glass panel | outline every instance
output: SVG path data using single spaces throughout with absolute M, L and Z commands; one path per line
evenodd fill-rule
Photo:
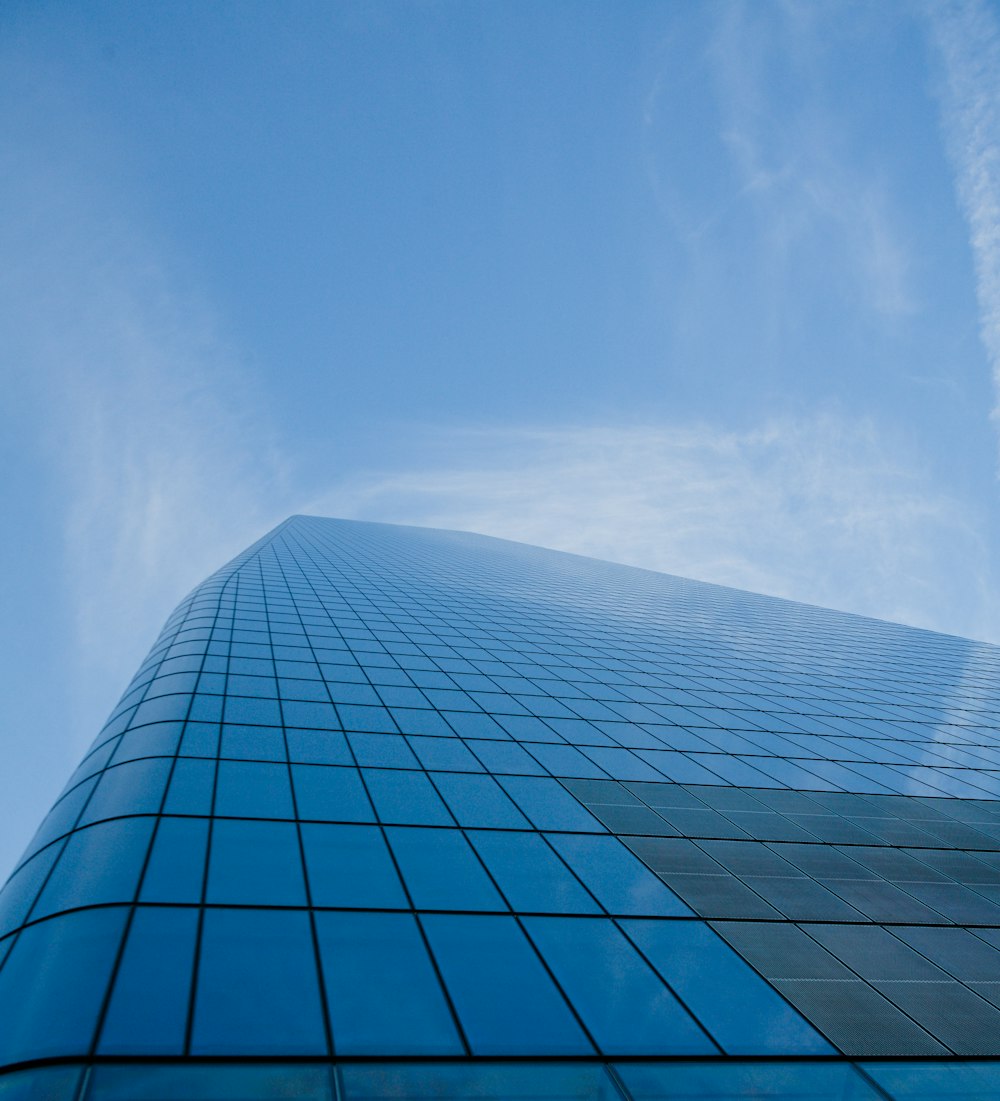
M 205 912 L 198 975 L 191 1054 L 304 1055 L 325 1055 L 327 1051 L 309 916 L 303 911 L 209 909 Z
M 60 853 L 64 843 L 57 843 L 45 849 L 26 863 L 8 880 L 0 894 L 0 938 L 18 927 L 24 920 L 35 901 L 39 890 Z
M 197 758 L 178 758 L 170 781 L 163 813 L 170 814 L 211 815 L 212 805 L 215 781 L 216 761 Z
M 0 1101 L 74 1101 L 83 1071 L 80 1066 L 49 1066 L 16 1072 L 0 1077 Z
M 325 1065 L 299 1065 L 282 1063 L 275 1065 L 230 1064 L 170 1065 L 97 1065 L 91 1072 L 86 1101 L 290 1101 L 333 1101 L 331 1070 Z
M 693 914 L 669 888 L 613 836 L 600 836 L 550 834 L 548 840 L 601 903 L 610 913 L 657 916 L 677 916 Z
M 836 1051 L 763 979 L 744 962 L 716 933 L 699 921 L 622 921 L 622 928 L 727 1054 L 741 1055 L 833 1055 Z
M 65 914 L 22 930 L 0 974 L 0 1064 L 37 1058 L 87 1056 L 123 933 L 127 907 L 110 907 Z
M 453 825 L 453 819 L 425 774 L 417 772 L 375 769 L 365 769 L 365 781 L 381 822 L 421 825 Z
M 493 778 L 489 776 L 436 773 L 432 775 L 435 784 L 460 825 L 471 827 L 529 828 L 530 824 L 518 810 Z
M 410 746 L 419 759 L 420 765 L 427 769 L 453 770 L 459 772 L 468 772 L 481 773 L 485 770 L 479 761 L 459 739 L 433 737 L 411 736 L 408 740 Z
M 134 914 L 102 1031 L 98 1051 L 103 1054 L 183 1054 L 198 921 L 198 909 L 174 907 L 155 908 L 139 907 Z
M 592 1047 L 513 917 L 491 916 L 425 915 L 421 920 L 472 1051 L 475 1055 L 592 1054 Z
M 297 829 L 292 822 L 217 819 L 213 825 L 206 900 L 211 903 L 232 904 L 301 906 L 307 904 Z
M 381 831 L 378 827 L 363 825 L 338 825 L 306 823 L 301 826 L 312 904 L 319 907 L 394 908 L 408 908 L 408 902 Z
M 511 742 L 471 740 L 466 743 L 484 765 L 487 771 L 494 774 L 545 775 L 545 770 L 521 745 Z
M 81 825 L 126 814 L 159 813 L 172 761 L 168 758 L 149 758 L 107 768 L 103 773 L 91 799 L 80 818 Z
M 145 859 L 154 822 L 152 818 L 131 818 L 104 822 L 79 830 L 70 836 L 59 860 L 40 897 L 32 914 L 34 918 L 79 906 L 115 902 L 130 902 L 134 899 L 140 873 Z
M 209 823 L 207 819 L 162 817 L 159 822 L 140 892 L 140 900 L 147 902 L 196 903 L 201 901 L 204 877 Z
M 387 827 L 386 832 L 416 909 L 467 910 L 506 910 L 506 906 L 471 848 L 460 831 L 453 829 Z
M 225 722 L 233 724 L 257 724 L 271 726 L 280 726 L 282 720 L 280 708 L 276 700 L 271 699 L 229 696 L 225 700 Z
M 218 723 L 194 721 L 187 722 L 182 740 L 180 753 L 185 756 L 196 758 L 215 758 L 218 754 L 218 748 L 220 732 Z
M 83 807 L 99 780 L 100 776 L 92 776 L 75 787 L 58 801 L 43 821 L 28 847 L 27 853 L 35 852 L 70 830 L 76 825 Z
M 440 1099 L 478 1099 L 482 1101 L 620 1101 L 620 1096 L 603 1066 L 590 1063 L 562 1064 L 531 1063 L 527 1064 L 505 1063 L 427 1064 L 345 1064 L 340 1069 L 343 1096 L 349 1101 L 373 1101 L 389 1097 L 397 1101 L 436 1101 Z
M 129 731 L 123 735 L 117 746 L 112 760 L 114 764 L 145 757 L 172 757 L 176 752 L 183 724 L 179 722 L 154 724 Z
M 362 784 L 358 770 L 353 768 L 295 765 L 292 769 L 298 811 L 300 819 L 314 819 L 324 821 L 361 822 L 371 822 L 375 820 L 371 804 Z
M 330 1012 L 334 1047 L 337 1054 L 422 1055 L 463 1054 L 463 1047 L 415 920 L 410 914 L 362 913 L 318 913 L 315 919 Z
M 222 729 L 220 756 L 228 758 L 278 762 L 284 762 L 287 758 L 283 730 L 279 727 L 236 725 L 225 723 Z
M 415 769 L 419 767 L 419 763 L 401 735 L 390 734 L 350 733 L 348 738 L 358 764 L 362 766 L 387 767 Z
M 287 766 L 275 763 L 240 762 L 224 760 L 219 762 L 215 807 L 215 814 L 236 817 L 293 818 L 294 814 Z
M 514 801 L 538 829 L 593 832 L 604 832 L 604 827 L 556 780 L 545 778 L 503 776 L 498 780 Z
M 597 918 L 527 918 L 524 925 L 602 1051 L 613 1055 L 716 1054 L 715 1047 L 680 1004 L 610 920 Z
M 337 731 L 321 730 L 287 729 L 286 736 L 289 757 L 292 762 L 322 764 L 351 765 L 353 762 L 343 734 Z
M 768 1063 L 750 1064 L 728 1063 L 677 1063 L 624 1063 L 616 1065 L 615 1070 L 635 1101 L 742 1101 L 746 1098 L 772 1099 L 776 1101 L 878 1101 L 879 1095 L 851 1065 L 842 1063 Z
M 596 914 L 602 911 L 593 898 L 540 836 L 534 833 L 503 831 L 471 831 L 468 835 L 513 909 L 519 912 Z
M 938 1101 L 943 1098 L 958 1101 L 994 1101 L 1000 1094 L 1000 1064 L 981 1062 L 956 1062 L 947 1063 L 877 1063 L 863 1064 L 864 1071 L 896 1101 Z

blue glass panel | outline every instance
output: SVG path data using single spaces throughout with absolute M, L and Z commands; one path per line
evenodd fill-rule
M 912 1063 L 863 1063 L 863 1070 L 895 1101 L 935 1101 L 942 1098 L 953 1098 L 962 1101 L 994 1101 L 1000 1094 L 1000 1065 L 995 1062 L 961 1062 L 916 1064 Z
M 150 758 L 110 767 L 103 773 L 91 799 L 80 818 L 81 825 L 125 814 L 156 813 L 160 810 L 172 760 L 167 758 Z
M 290 761 L 301 763 L 351 765 L 353 761 L 343 734 L 338 731 L 323 730 L 286 729 L 286 737 Z
M 531 825 L 514 805 L 492 777 L 484 775 L 464 775 L 449 773 L 433 773 L 434 782 L 460 825 L 470 827 L 527 828 Z
M 526 747 L 540 764 L 555 776 L 571 778 L 604 778 L 608 774 L 573 746 L 565 745 L 554 745 L 532 744 Z
M 415 907 L 421 909 L 466 910 L 507 910 L 506 906 L 490 880 L 482 865 L 460 831 L 450 829 L 388 827 L 386 832 Z
M 305 905 L 306 898 L 297 828 L 294 823 L 278 821 L 260 821 L 219 819 L 213 825 L 206 896 L 208 903 L 262 905 Z
M 7 1074 L 0 1078 L 0 1101 L 75 1101 L 83 1069 L 79 1066 L 42 1066 Z
M 140 900 L 146 902 L 169 903 L 200 903 L 204 878 L 209 824 L 206 819 L 165 817 L 160 819 L 140 891 Z
M 338 703 L 337 709 L 345 730 L 360 731 L 395 733 L 396 729 L 390 714 L 386 709 L 380 706 L 365 706 Z M 331 685 L 331 690 L 337 686 Z
M 123 932 L 127 908 L 117 907 L 78 911 L 32 925 L 21 932 L 0 974 L 0 1064 L 37 1058 L 82 1056 L 88 1054 Z
M 407 900 L 381 830 L 376 826 L 305 823 L 301 828 L 312 904 L 319 907 L 386 908 L 408 908 Z
M 454 732 L 437 712 L 428 710 L 406 709 L 393 706 L 390 710 L 394 720 L 400 731 L 405 734 L 448 736 L 454 737 Z
M 192 693 L 199 679 L 197 672 L 189 671 L 188 672 L 160 673 L 149 682 L 146 694 L 146 700 L 174 693 Z
M 189 721 L 201 723 L 217 723 L 222 719 L 223 698 L 219 696 L 208 695 L 196 693 L 192 699 L 188 717 Z M 171 717 L 183 717 L 179 714 Z
M 329 1005 L 335 1052 L 344 1055 L 439 1055 L 462 1054 L 464 1050 L 413 915 L 405 914 L 327 912 L 316 914 L 318 940 Z
M 521 746 L 512 742 L 477 740 L 470 740 L 466 744 L 473 751 L 489 772 L 494 774 L 545 775 L 545 769 Z
M 216 762 L 211 760 L 188 758 L 179 758 L 176 762 L 169 784 L 163 811 L 166 814 L 210 815 L 212 811 L 216 769 Z
M 422 825 L 453 825 L 453 819 L 426 775 L 422 773 L 397 770 L 366 769 L 364 773 L 365 781 L 379 817 L 383 822 Z
M 152 818 L 116 819 L 82 829 L 71 835 L 31 915 L 35 918 L 78 906 L 117 902 L 132 902 L 145 859 L 154 822 Z
M 236 725 L 225 723 L 222 728 L 220 755 L 229 758 L 268 761 L 285 761 L 287 758 L 283 730 L 279 727 Z
M 224 761 L 219 761 L 215 805 L 215 815 L 242 817 L 293 818 L 294 814 L 287 766 L 274 763 Z
M 549 918 L 525 918 L 525 926 L 603 1053 L 610 1055 L 716 1054 L 715 1047 L 609 918 Z
M 141 703 L 138 707 L 130 724 L 135 727 L 152 722 L 182 720 L 186 718 L 191 699 L 190 695 L 186 694 L 173 695 L 158 697 L 152 700 Z
M 334 681 L 329 684 L 330 697 L 338 707 L 346 729 L 353 729 L 349 714 L 345 714 L 346 709 L 340 705 L 346 704 L 365 704 L 380 707 L 381 703 L 380 697 L 370 685 L 361 683 L 349 683 Z M 393 729 L 390 724 L 389 730 Z
M 94 776 L 79 784 L 60 799 L 45 818 L 28 847 L 28 853 L 35 852 L 64 834 L 75 826 L 82 810 L 99 780 L 99 776 Z
M 183 1054 L 199 912 L 194 908 L 167 907 L 159 908 L 138 907 L 133 917 L 102 1029 L 98 1049 L 101 1054 Z
M 786 1001 L 706 925 L 700 922 L 631 920 L 620 923 L 623 929 L 726 1053 L 736 1055 L 833 1055 L 835 1051 Z
M 593 1049 L 514 918 L 501 916 L 424 915 L 421 920 L 473 1054 L 480 1055 L 580 1055 L 591 1054 Z
M 38 893 L 61 851 L 65 841 L 50 846 L 22 865 L 6 883 L 0 895 L 0 938 L 15 929 L 24 921 L 36 898 Z
M 436 769 L 480 773 L 485 771 L 482 765 L 460 739 L 452 738 L 410 736 L 408 740 L 421 765 L 426 769 Z
M 222 1101 L 333 1101 L 334 1096 L 331 1071 L 326 1065 L 299 1065 L 282 1062 L 274 1065 L 218 1063 L 98 1065 L 91 1070 L 86 1101 Z
M 408 768 L 419 768 L 419 763 L 402 736 L 393 734 L 378 734 L 353 732 L 348 735 L 350 744 L 358 764 L 362 766 Z
M 143 757 L 164 756 L 172 756 L 176 753 L 183 724 L 179 722 L 154 724 L 127 731 L 117 744 L 112 760 L 114 764 Z
M 612 914 L 635 914 L 655 916 L 679 916 L 693 913 L 668 887 L 614 837 L 601 836 L 550 834 L 548 840 L 603 906 Z
M 462 738 L 474 738 L 508 740 L 510 736 L 493 718 L 487 715 L 470 711 L 446 711 L 445 717 L 449 723 Z M 446 698 L 450 693 L 438 693 L 442 700 L 441 706 L 448 707 L 448 702 Z M 458 697 L 462 697 L 462 693 L 453 693 Z M 458 706 L 463 706 L 459 700 Z M 469 707 L 475 706 L 470 702 Z
M 593 832 L 604 832 L 604 826 L 581 805 L 579 801 L 554 779 L 522 776 L 499 776 L 499 782 L 517 805 L 538 829 Z
M 360 822 L 374 822 L 375 816 L 357 769 L 332 766 L 294 765 L 292 771 L 298 812 L 301 819 L 312 819 L 324 821 Z
M 602 912 L 594 899 L 540 836 L 534 833 L 505 831 L 472 831 L 469 837 L 513 909 L 518 912 L 595 914 Z
M 311 729 L 340 730 L 341 725 L 333 705 L 329 703 L 313 702 L 287 701 L 281 704 L 286 727 L 299 727 Z
M 327 1051 L 309 917 L 304 911 L 210 909 L 205 911 L 195 1004 L 191 1050 L 193 1054 L 242 1055 L 325 1055 Z
M 269 699 L 231 696 L 227 696 L 225 702 L 224 718 L 226 723 L 237 724 L 257 724 L 271 726 L 280 726 L 282 721 L 281 710 L 277 701 Z
M 484 1101 L 621 1101 L 621 1096 L 602 1065 L 590 1063 L 500 1063 L 466 1062 L 446 1064 L 346 1064 L 340 1068 L 343 1096 L 349 1101 L 370 1101 L 375 1098 L 392 1098 L 396 1101 L 437 1101 L 448 1098 Z
M 618 1063 L 615 1069 L 634 1101 L 741 1101 L 747 1098 L 770 1099 L 774 1101 L 880 1101 L 880 1096 L 851 1065 L 815 1063 L 690 1063 L 675 1062 L 671 1063 Z
M 184 756 L 213 758 L 217 756 L 220 733 L 219 723 L 209 722 L 189 721 L 186 725 L 179 752 Z
M 78 785 L 85 778 L 94 776 L 106 766 L 117 747 L 118 739 L 112 738 L 97 749 L 88 754 L 70 777 L 60 794 L 60 798 Z

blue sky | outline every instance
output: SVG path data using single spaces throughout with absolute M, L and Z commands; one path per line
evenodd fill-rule
M 2 669 L 4 768 L 0 776 L 0 876 L 13 862 L 175 603 L 212 569 L 291 512 L 468 528 L 991 640 L 1000 640 L 997 379 L 1000 375 L 1000 7 L 982 0 L 920 4 L 835 2 L 569 3 L 136 3 L 7 0 L 0 9 L 0 368 L 3 372 Z

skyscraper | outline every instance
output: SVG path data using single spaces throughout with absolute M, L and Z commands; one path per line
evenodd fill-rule
M 204 582 L 179 605 L 0 895 L 0 1101 L 162 1101 L 167 1098 L 701 1098 L 896 1098 L 1000 1094 L 1000 951 L 1000 651 L 988 645 L 475 535 L 294 516 Z

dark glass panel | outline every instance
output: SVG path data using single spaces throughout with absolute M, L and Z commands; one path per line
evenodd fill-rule
M 327 1050 L 309 916 L 303 911 L 236 909 L 210 909 L 205 912 L 198 973 L 191 1050 L 194 1055 L 324 1055 Z
M 524 925 L 603 1053 L 610 1055 L 716 1054 L 716 1048 L 611 920 L 600 918 L 526 918 Z
M 98 1051 L 103 1054 L 183 1054 L 199 912 L 194 908 L 166 907 L 160 908 L 138 907 L 133 917 L 101 1033 Z
M 15 1061 L 53 1057 L 84 1056 L 88 1054 L 124 928 L 127 908 L 111 907 L 68 913 L 23 929 L 0 973 L 0 1065 Z
M 312 903 L 318 907 L 407 908 L 407 900 L 381 830 L 377 826 L 304 823 L 301 828 Z
M 317 933 L 329 1007 L 335 1052 L 344 1055 L 441 1055 L 462 1054 L 464 1049 L 414 917 L 408 914 L 326 912 L 316 915 Z
M 472 1051 L 474 1055 L 546 1055 L 591 1054 L 592 1047 L 513 917 L 426 915 L 421 919 Z

